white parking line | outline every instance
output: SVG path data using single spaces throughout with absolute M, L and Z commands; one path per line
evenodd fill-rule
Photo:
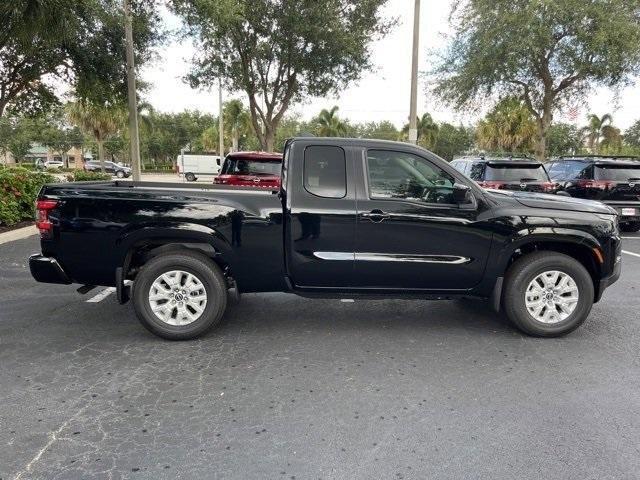
M 628 251 L 622 250 L 622 254 L 623 253 L 640 258 L 640 254 Z
M 640 240 L 640 237 L 634 237 L 622 236 L 624 237 L 619 237 L 623 239 L 636 240 Z
M 100 302 L 116 291 L 116 287 L 109 287 L 104 289 L 94 296 L 85 301 L 88 303 L 95 303 Z

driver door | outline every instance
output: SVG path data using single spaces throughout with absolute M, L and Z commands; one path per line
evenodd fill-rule
M 442 169 L 426 158 L 407 152 L 388 150 L 368 150 L 363 157 L 361 176 L 365 181 L 357 193 L 357 211 L 355 265 L 355 281 L 358 287 L 367 288 L 413 290 L 466 290 L 478 284 L 482 277 L 491 244 L 491 234 L 482 228 L 482 223 L 477 221 L 478 212 L 477 203 L 462 205 L 456 203 L 453 198 L 454 176 Z

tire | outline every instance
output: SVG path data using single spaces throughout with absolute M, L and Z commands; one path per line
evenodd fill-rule
M 123 171 L 117 171 L 116 174 L 117 178 L 120 178 L 121 179 L 125 177 L 125 175 Z
M 634 233 L 640 231 L 640 221 L 636 221 L 634 222 L 622 223 L 620 224 L 620 228 L 623 232 Z
M 142 325 L 156 335 L 169 340 L 186 340 L 195 338 L 205 333 L 220 322 L 227 307 L 227 285 L 224 277 L 218 266 L 209 258 L 197 252 L 177 252 L 164 254 L 152 259 L 144 265 L 135 279 L 132 296 L 135 312 Z M 193 288 L 180 298 L 200 298 L 203 290 L 206 294 L 205 300 L 187 300 L 181 303 L 175 300 L 166 301 L 167 307 L 158 313 L 167 315 L 167 320 L 162 320 L 152 309 L 151 293 L 156 292 L 158 296 L 166 295 L 164 290 L 170 283 L 162 282 L 162 289 L 158 289 L 156 281 L 165 273 L 173 281 L 179 283 L 180 273 L 171 278 L 169 272 L 180 272 L 195 277 L 200 284 L 190 283 Z M 162 299 L 158 301 L 153 300 L 157 309 L 159 303 L 166 300 Z M 186 283 L 179 287 L 189 289 Z M 180 303 L 183 314 L 177 309 Z M 201 309 L 201 313 L 196 312 L 195 307 Z M 186 318 L 189 314 L 197 319 Z M 184 292 L 179 291 L 172 294 L 177 295 Z M 171 315 L 167 314 L 171 310 Z
M 196 180 L 196 178 L 195 174 L 189 172 L 185 174 L 185 179 L 190 182 L 192 182 Z
M 515 326 L 525 333 L 533 336 L 546 337 L 554 337 L 564 335 L 576 329 L 585 321 L 591 310 L 594 299 L 594 287 L 592 279 L 589 273 L 583 265 L 573 258 L 563 254 L 545 251 L 529 254 L 517 260 L 509 269 L 505 277 L 505 288 L 503 292 L 503 305 L 506 316 Z M 561 283 L 562 275 L 570 277 L 569 288 L 576 287 L 578 297 L 573 310 L 569 313 L 562 311 L 552 303 L 553 307 L 542 307 L 541 314 L 551 316 L 543 322 L 528 311 L 525 295 L 533 302 L 529 305 L 534 305 L 537 297 L 533 289 L 527 294 L 527 290 L 533 283 L 535 279 L 546 272 L 560 272 L 558 283 Z M 571 297 L 555 297 L 563 301 Z M 552 276 L 545 279 L 551 281 Z M 538 287 L 544 291 L 538 282 Z

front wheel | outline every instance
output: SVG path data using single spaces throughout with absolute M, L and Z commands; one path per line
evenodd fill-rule
M 564 335 L 579 327 L 586 319 L 590 312 L 594 299 L 594 286 L 591 276 L 584 266 L 573 258 L 563 254 L 552 252 L 536 252 L 518 259 L 509 269 L 505 277 L 505 287 L 503 299 L 504 310 L 508 319 L 524 332 L 532 336 L 551 337 Z
M 116 174 L 117 178 L 120 178 L 121 179 L 125 177 L 125 175 L 123 171 L 117 171 Z
M 196 177 L 194 173 L 189 172 L 185 174 L 185 177 L 187 181 L 192 182 L 196 180 Z
M 620 228 L 623 232 L 634 233 L 640 231 L 640 220 L 635 222 L 622 223 L 620 224 Z
M 138 318 L 144 327 L 160 337 L 171 340 L 183 340 L 195 338 L 203 334 L 220 322 L 227 306 L 227 288 L 225 279 L 218 266 L 209 258 L 197 252 L 181 252 L 161 255 L 152 259 L 143 266 L 135 280 L 133 287 L 133 304 Z

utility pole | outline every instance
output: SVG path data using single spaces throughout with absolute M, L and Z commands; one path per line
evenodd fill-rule
M 222 93 L 222 80 L 220 77 L 219 84 L 219 143 L 219 155 L 221 160 L 224 159 L 224 133 L 223 116 Z
M 129 119 L 130 145 L 131 158 L 132 178 L 135 181 L 140 181 L 140 158 L 139 135 L 137 111 L 137 101 L 135 71 L 135 62 L 133 44 L 132 20 L 131 13 L 130 0 L 123 0 L 124 4 L 125 26 L 126 53 L 127 69 L 128 97 Z
M 420 0 L 415 0 L 413 34 L 413 49 L 412 54 L 411 77 L 410 108 L 409 119 L 409 142 L 413 144 L 417 144 L 417 90 L 419 35 L 420 5 Z

